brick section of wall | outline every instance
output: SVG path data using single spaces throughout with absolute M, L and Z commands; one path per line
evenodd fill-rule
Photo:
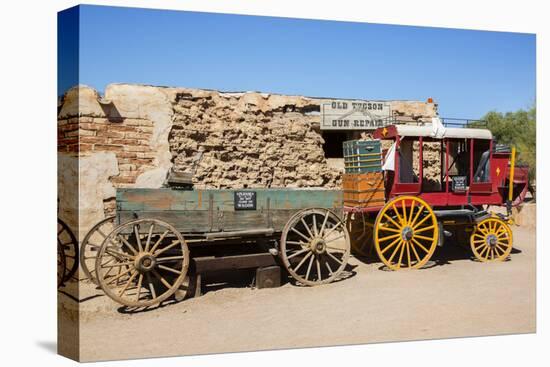
M 111 122 L 105 118 L 100 118 L 80 117 L 80 153 L 103 151 L 113 152 L 117 157 L 120 174 L 110 180 L 117 187 L 124 187 L 134 184 L 138 176 L 145 171 L 155 167 L 154 162 L 155 157 L 150 147 L 153 125 L 151 121 L 143 119 L 124 119 L 123 122 Z
M 73 152 L 78 152 L 78 118 L 75 117 L 71 118 L 58 119 L 58 152 L 70 153 Z
M 155 156 L 150 146 L 153 130 L 153 123 L 145 119 L 125 119 L 121 122 L 111 122 L 106 118 L 87 116 L 82 116 L 77 118 L 59 119 L 58 124 L 58 152 L 77 152 L 81 155 L 92 152 L 113 152 L 117 157 L 120 174 L 112 178 L 111 181 L 115 187 L 125 187 L 133 185 L 140 174 L 155 167 Z

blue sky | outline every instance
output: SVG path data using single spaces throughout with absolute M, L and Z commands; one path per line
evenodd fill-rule
M 119 82 L 215 89 L 229 91 L 252 90 L 277 93 L 340 98 L 425 100 L 431 96 L 438 102 L 442 117 L 478 118 L 490 110 L 511 111 L 530 106 L 535 101 L 535 35 L 525 34 L 310 20 L 110 7 L 82 6 L 80 10 L 80 83 L 90 85 L 101 91 L 110 83 Z M 69 86 L 61 80 L 57 90 L 61 93 Z

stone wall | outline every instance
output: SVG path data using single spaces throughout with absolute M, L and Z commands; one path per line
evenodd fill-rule
M 257 93 L 231 94 L 190 90 L 178 93 L 174 102 L 174 123 L 169 139 L 175 170 L 190 170 L 193 166 L 193 159 L 199 151 L 203 152 L 201 160 L 198 164 L 194 178 L 196 187 L 213 188 L 256 187 L 320 187 L 333 188 L 338 186 L 341 173 L 328 168 L 323 151 L 323 140 L 319 131 L 319 117 L 308 113 L 319 108 L 312 99 L 292 96 L 264 95 Z
M 175 170 L 192 171 L 196 164 L 194 182 L 196 187 L 205 188 L 262 187 L 315 187 L 336 188 L 340 186 L 343 169 L 335 169 L 335 165 L 328 163 L 323 150 L 324 141 L 320 129 L 320 105 L 323 99 L 298 96 L 285 96 L 252 92 L 242 93 L 227 93 L 190 89 L 178 90 L 174 102 L 174 123 L 169 139 Z M 429 119 L 437 114 L 437 104 L 414 101 L 391 101 L 391 106 L 393 114 L 408 119 Z M 195 163 L 198 151 L 202 151 L 202 159 Z
M 83 236 L 91 226 L 114 211 L 114 196 L 116 187 L 161 187 L 170 169 L 178 171 L 195 171 L 194 182 L 196 188 L 287 187 L 313 187 L 338 188 L 342 171 L 328 166 L 323 149 L 323 139 L 320 129 L 320 104 L 323 99 L 252 92 L 233 93 L 183 88 L 172 88 L 122 84 L 110 84 L 102 97 L 94 89 L 84 86 L 74 87 L 60 100 L 58 118 L 58 150 L 61 173 L 66 162 L 79 158 L 78 163 L 69 170 L 73 176 L 80 175 L 80 180 L 60 174 L 60 216 L 69 215 L 71 211 L 79 210 L 79 237 Z M 414 101 L 392 101 L 391 106 L 394 114 L 418 119 L 434 117 L 437 113 L 437 104 Z M 70 207 L 68 198 L 78 192 L 80 208 Z

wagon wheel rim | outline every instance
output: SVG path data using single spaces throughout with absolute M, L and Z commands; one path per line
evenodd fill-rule
M 61 246 L 60 247 L 58 243 L 57 252 L 57 286 L 58 288 L 62 286 L 65 276 L 66 261 L 65 254 Z
M 114 228 L 115 216 L 110 216 L 97 223 L 97 224 L 88 231 L 82 242 L 80 249 L 80 263 L 85 277 L 98 286 L 97 276 L 95 270 L 95 263 L 101 245 L 108 235 Z
M 436 217 L 431 207 L 422 199 L 412 196 L 400 196 L 387 203 L 378 215 L 374 227 L 374 242 L 376 251 L 381 261 L 391 270 L 397 270 L 405 268 L 420 268 L 426 264 L 432 256 L 436 248 L 439 238 L 439 229 Z
M 373 247 L 373 235 L 374 221 L 364 213 L 353 213 L 346 216 L 346 224 L 350 237 L 352 253 L 364 257 L 368 256 L 371 254 Z
M 78 268 L 79 263 L 79 259 L 78 242 L 74 234 L 69 227 L 65 222 L 58 218 L 57 235 L 58 241 L 58 245 L 62 248 L 65 255 L 65 266 L 66 268 L 64 277 L 63 282 L 67 281 L 73 277 L 76 272 Z
M 350 253 L 350 237 L 345 225 L 339 217 L 331 211 L 326 209 L 306 209 L 296 214 L 288 221 L 283 230 L 280 247 L 280 256 L 285 267 L 291 276 L 301 284 L 313 286 L 332 282 L 342 273 L 346 266 Z
M 117 302 L 129 307 L 147 307 L 159 304 L 174 294 L 179 288 L 186 276 L 189 265 L 189 252 L 187 244 L 180 232 L 168 223 L 154 219 L 139 219 L 122 224 L 114 229 L 103 242 L 99 251 L 95 266 L 99 285 L 108 296 Z
M 476 259 L 482 262 L 488 262 L 503 261 L 507 259 L 512 251 L 513 243 L 513 238 L 511 229 L 505 222 L 497 218 L 487 218 L 476 225 L 476 227 L 470 238 L 470 246 Z

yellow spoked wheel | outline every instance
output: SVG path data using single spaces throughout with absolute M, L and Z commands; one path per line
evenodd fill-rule
M 509 226 L 502 220 L 498 218 L 487 218 L 477 224 L 475 230 L 470 238 L 470 246 L 475 256 L 478 260 L 483 262 L 498 261 L 504 261 L 511 253 L 513 241 L 512 238 L 512 232 Z
M 426 264 L 433 254 L 437 245 L 439 237 L 439 230 L 436 217 L 430 206 L 422 199 L 412 196 L 400 196 L 387 203 L 378 215 L 374 227 L 374 243 L 376 251 L 380 259 L 388 268 L 395 270 L 406 268 L 419 268 Z
M 361 256 L 368 256 L 372 253 L 373 245 L 373 233 L 374 221 L 367 215 L 363 213 L 351 213 L 346 218 L 346 226 L 350 235 L 352 252 L 356 255 Z

